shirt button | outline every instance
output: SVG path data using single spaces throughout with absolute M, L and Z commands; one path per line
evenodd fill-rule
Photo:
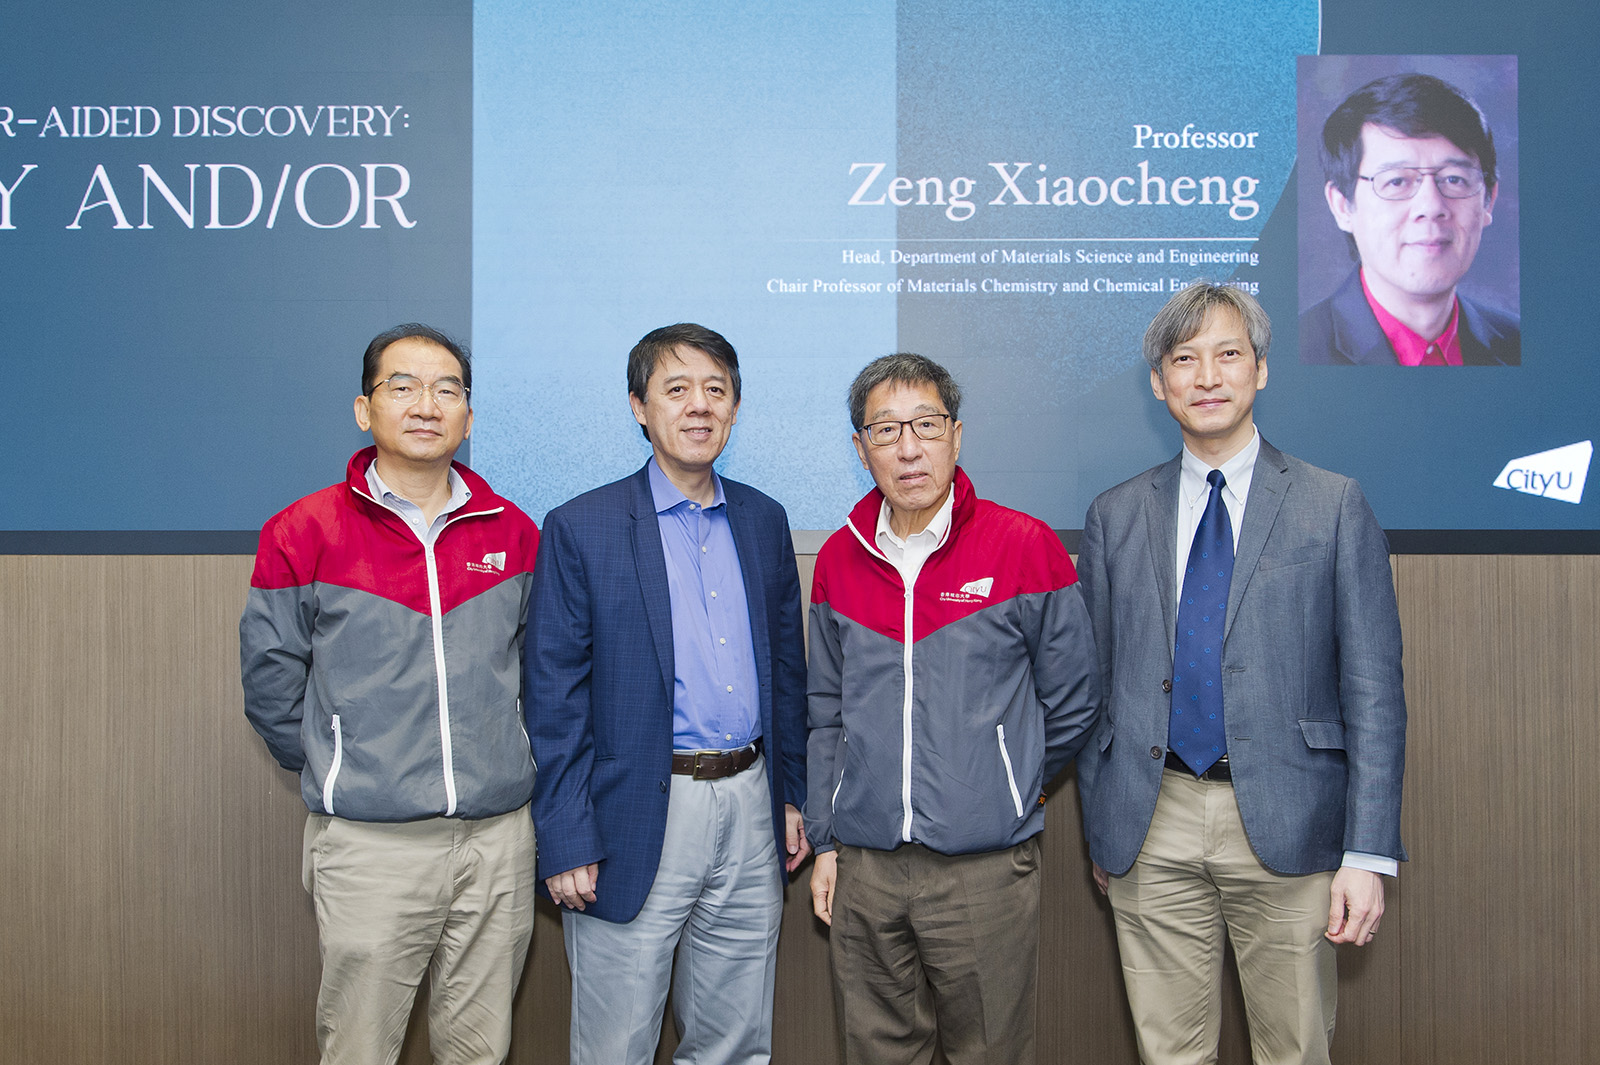
M 726 687 L 726 691 L 729 693 L 733 693 L 733 689 L 731 685 L 730 685 Z
M 702 553 L 707 553 L 708 551 L 708 547 L 704 546 L 702 546 Z
M 727 643 L 726 638 L 719 638 L 719 644 L 724 645 Z
M 732 738 L 731 734 L 725 734 L 725 741 L 731 741 Z
M 714 590 L 709 593 L 712 598 L 716 598 L 718 593 Z

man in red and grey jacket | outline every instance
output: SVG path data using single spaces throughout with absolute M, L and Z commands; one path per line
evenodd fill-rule
M 815 913 L 831 926 L 830 958 L 846 1063 L 926 1062 L 937 1039 L 951 1063 L 1033 1063 L 1042 787 L 1074 757 L 1093 729 L 1100 703 L 1090 624 L 1071 561 L 1053 530 L 1032 517 L 979 498 L 957 462 L 960 452 L 959 389 L 945 369 L 920 355 L 896 354 L 869 363 L 850 387 L 849 402 L 857 454 L 877 484 L 821 549 L 814 576 L 810 628 L 807 832 L 818 853 L 811 883 Z
M 307 808 L 302 877 L 315 902 L 323 966 L 316 1025 L 323 1064 L 396 1060 L 421 975 L 431 971 L 429 1037 L 437 1063 L 503 1062 L 509 1050 L 512 999 L 527 956 L 534 907 L 534 833 L 528 808 L 535 773 L 520 708 L 523 634 L 539 532 L 529 517 L 452 458 L 472 428 L 470 359 L 463 347 L 427 325 L 409 324 L 382 333 L 367 347 L 354 417 L 375 443 L 349 461 L 346 480 L 300 500 L 266 522 L 239 631 L 246 714 L 280 765 L 299 774 Z

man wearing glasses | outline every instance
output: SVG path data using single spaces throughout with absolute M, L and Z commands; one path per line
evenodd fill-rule
M 547 514 L 528 627 L 527 720 L 539 769 L 533 802 L 543 888 L 559 907 L 572 984 L 569 1048 L 571 1065 L 650 1065 L 655 1059 L 670 987 L 680 1062 L 763 1065 L 771 1060 L 775 960 L 786 877 L 808 854 L 799 808 L 804 803 L 805 669 L 798 570 L 786 514 L 777 501 L 714 470 L 740 410 L 741 380 L 737 351 L 722 334 L 692 322 L 653 329 L 634 346 L 627 363 L 629 404 L 652 453 L 638 472 L 567 501 Z
M 1078 753 L 1094 724 L 1100 703 L 1090 624 L 1073 566 L 1057 535 L 1043 522 L 978 497 L 958 462 L 962 437 L 959 388 L 945 369 L 921 355 L 895 353 L 861 370 L 848 392 L 854 448 L 876 485 L 821 550 L 815 571 L 810 622 L 808 782 L 805 823 L 817 856 L 811 882 L 814 911 L 830 928 L 830 959 L 845 1062 L 880 1064 L 928 1062 L 937 1041 L 951 1063 L 1033 1063 L 1042 787 Z
M 500 1063 L 509 1051 L 512 1003 L 528 951 L 535 897 L 533 824 L 528 809 L 535 774 L 521 713 L 523 635 L 539 533 L 531 519 L 453 457 L 472 428 L 470 356 L 460 345 L 428 326 L 409 323 L 379 334 L 366 348 L 354 419 L 374 442 L 349 460 L 346 480 L 302 499 L 266 522 L 239 633 L 246 714 L 280 765 L 298 773 L 309 815 L 304 837 L 302 880 L 315 902 L 323 970 L 315 1023 L 323 1063 L 396 1061 L 420 979 L 430 973 L 429 1031 L 435 1062 Z
M 1322 158 L 1326 175 L 1325 196 L 1336 223 L 1347 235 L 1360 265 L 1331 297 L 1308 310 L 1299 323 L 1302 362 L 1379 365 L 1519 365 L 1521 324 L 1516 316 L 1482 304 L 1456 291 L 1478 252 L 1483 229 L 1491 223 L 1497 191 L 1495 144 L 1482 111 L 1452 85 L 1426 74 L 1404 74 L 1377 79 L 1353 93 L 1329 117 L 1323 128 Z

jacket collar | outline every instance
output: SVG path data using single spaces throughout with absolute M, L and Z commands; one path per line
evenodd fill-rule
M 878 519 L 885 499 L 880 489 L 874 487 L 851 509 L 846 522 L 857 538 L 875 555 L 881 556 L 875 546 Z M 954 499 L 950 529 L 940 550 L 954 540 L 963 527 L 971 518 L 976 508 L 977 497 L 972 483 L 961 467 L 957 465 L 952 484 Z
M 476 514 L 489 513 L 506 508 L 507 501 L 494 492 L 483 478 L 461 463 L 452 461 L 451 467 L 463 480 L 471 493 L 471 502 L 452 518 Z M 347 464 L 346 486 L 362 499 L 374 502 L 368 489 L 366 474 L 368 469 L 376 459 L 376 446 L 369 446 L 353 454 Z

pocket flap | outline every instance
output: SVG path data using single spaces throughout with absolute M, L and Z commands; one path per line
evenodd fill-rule
M 1114 728 L 1109 718 L 1104 718 L 1095 741 L 1098 751 L 1103 752 L 1108 749 L 1114 737 Z
M 1341 720 L 1303 719 L 1299 721 L 1307 746 L 1313 749 L 1330 749 L 1345 750 L 1344 734 L 1345 728 Z
M 1313 543 L 1279 553 L 1261 556 L 1257 568 L 1262 570 L 1285 567 L 1325 559 L 1328 552 L 1328 543 Z

